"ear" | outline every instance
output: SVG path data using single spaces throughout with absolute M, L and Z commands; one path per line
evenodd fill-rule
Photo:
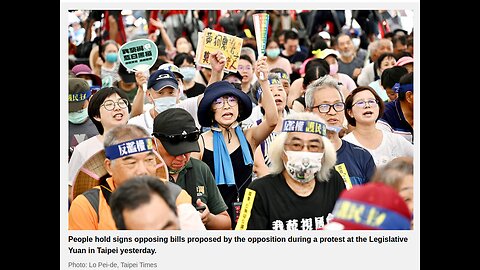
M 110 159 L 106 158 L 104 161 L 104 166 L 106 170 L 109 174 L 109 175 L 113 175 L 112 172 L 112 167 L 111 169 L 112 161 Z
M 95 116 L 93 117 L 96 121 L 101 122 L 101 117 Z
M 347 111 L 348 115 L 352 118 L 354 118 L 353 111 L 351 109 L 347 109 Z
M 406 99 L 408 102 L 413 104 L 414 96 L 413 92 L 409 91 L 407 92 L 406 93 Z

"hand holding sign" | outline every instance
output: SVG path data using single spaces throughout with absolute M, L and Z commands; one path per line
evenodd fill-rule
M 265 55 L 266 46 L 268 34 L 269 14 L 267 13 L 258 13 L 253 15 L 253 20 L 255 32 L 256 44 L 257 42 L 258 59 L 260 59 L 260 57 Z M 261 72 L 259 78 L 264 81 L 265 77 L 265 76 L 263 72 Z
M 129 71 L 131 70 L 144 72 L 149 70 L 153 66 L 157 59 L 158 53 L 158 49 L 155 43 L 148 39 L 137 39 L 124 44 L 120 47 L 119 51 L 120 61 L 127 69 Z M 145 92 L 147 89 L 147 85 L 145 82 L 142 87 Z
M 214 53 L 217 51 L 221 51 L 225 57 L 225 65 L 224 70 L 230 72 L 237 72 L 238 62 L 243 42 L 243 39 L 207 28 L 201 33 L 200 31 L 197 46 L 196 57 L 195 61 L 199 66 L 208 67 L 213 67 L 209 61 L 210 54 Z
M 263 76 L 263 74 L 268 74 L 269 71 L 267 61 L 266 63 L 267 57 L 265 56 L 260 56 L 257 62 L 256 63 L 255 71 L 257 76 L 258 76 L 260 81 L 262 81 L 267 80 L 267 76 Z

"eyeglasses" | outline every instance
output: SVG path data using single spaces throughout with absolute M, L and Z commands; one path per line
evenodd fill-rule
M 183 141 L 194 142 L 198 140 L 200 135 L 200 131 L 199 130 L 195 130 L 195 131 L 188 133 L 185 132 L 181 134 L 167 135 L 156 132 L 152 133 L 153 136 L 160 139 L 160 137 L 167 139 L 171 144 L 177 144 Z
M 130 102 L 126 99 L 122 98 L 115 102 L 111 100 L 108 100 L 104 102 L 101 106 L 103 106 L 107 111 L 111 111 L 115 109 L 115 103 L 119 108 L 123 109 L 127 108 L 127 107 L 129 103 Z
M 314 143 L 306 144 L 302 142 L 296 141 L 295 142 L 287 143 L 285 143 L 286 146 L 290 146 L 288 147 L 289 149 L 287 150 L 296 151 L 301 151 L 306 147 L 309 152 L 321 152 L 323 148 L 322 147 L 320 143 Z
M 345 106 L 346 105 L 342 102 L 337 102 L 339 103 L 331 104 L 321 104 L 317 106 L 312 107 L 315 108 L 317 108 L 320 113 L 328 113 L 332 107 L 336 112 L 340 112 L 344 110 Z
M 368 103 L 368 107 L 372 107 L 373 108 L 378 106 L 378 103 L 379 101 L 375 99 L 369 99 L 367 100 L 360 100 L 352 104 L 352 106 L 354 105 L 358 107 L 365 108 L 367 108 L 366 107 Z
M 227 97 L 220 97 L 213 101 L 213 106 L 215 109 L 219 109 L 223 107 L 225 103 L 226 102 L 227 102 L 229 106 L 233 107 L 237 105 L 238 104 L 238 100 L 237 97 L 233 96 L 229 96 Z
M 252 70 L 252 66 L 248 65 L 246 66 L 238 66 L 237 69 L 238 71 L 242 71 L 244 70 L 248 71 Z

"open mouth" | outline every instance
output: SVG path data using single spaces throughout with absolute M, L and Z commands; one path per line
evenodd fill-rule
M 371 111 L 367 111 L 365 112 L 361 115 L 368 116 L 372 116 L 373 114 L 373 112 Z
M 113 115 L 113 118 L 117 120 L 122 120 L 123 118 L 123 113 L 117 113 Z
M 331 118 L 327 120 L 327 123 L 330 125 L 336 125 L 339 121 L 340 120 L 333 118 Z
M 228 112 L 223 114 L 222 113 L 222 118 L 228 119 L 232 119 L 233 117 L 233 113 Z

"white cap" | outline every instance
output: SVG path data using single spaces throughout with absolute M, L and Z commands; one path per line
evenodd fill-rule
M 330 34 L 328 32 L 324 31 L 320 32 L 317 34 L 325 40 L 330 40 L 331 38 Z

